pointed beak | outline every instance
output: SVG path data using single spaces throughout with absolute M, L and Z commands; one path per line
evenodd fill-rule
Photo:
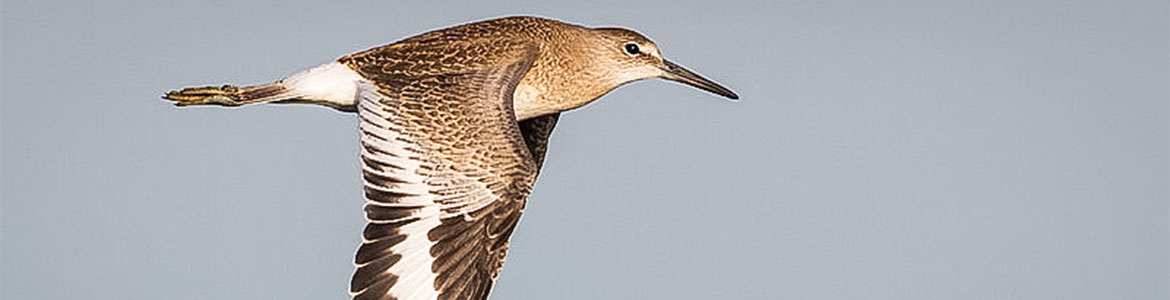
M 679 82 L 719 95 L 726 97 L 732 100 L 736 100 L 739 98 L 737 94 L 726 88 L 701 76 L 686 69 L 681 66 L 667 60 L 663 60 L 664 65 L 660 68 L 665 72 L 660 78 Z

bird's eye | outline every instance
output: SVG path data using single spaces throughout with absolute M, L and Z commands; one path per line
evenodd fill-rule
M 632 43 L 628 43 L 624 46 L 627 53 L 631 55 L 636 55 L 640 53 L 640 51 L 639 46 L 635 43 L 630 42 Z

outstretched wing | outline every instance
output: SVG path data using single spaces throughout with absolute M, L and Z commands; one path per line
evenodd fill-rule
M 538 171 L 546 139 L 555 121 L 555 115 L 536 118 L 522 122 L 532 137 L 526 137 L 512 110 L 512 95 L 517 84 L 536 60 L 538 46 L 527 44 L 504 44 L 506 50 L 495 52 L 485 59 L 461 63 L 421 64 L 436 61 L 422 56 L 448 55 L 458 43 L 447 43 L 440 49 L 419 47 L 406 51 L 393 45 L 340 59 L 368 80 L 360 84 L 357 109 L 360 119 L 363 176 L 365 185 L 367 225 L 355 261 L 357 268 L 351 281 L 351 293 L 355 299 L 486 299 L 506 255 L 509 237 L 519 218 Z

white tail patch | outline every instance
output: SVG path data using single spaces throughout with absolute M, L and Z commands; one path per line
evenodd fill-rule
M 331 62 L 302 71 L 288 77 L 281 81 L 282 85 L 298 98 L 308 100 L 328 102 L 334 104 L 338 107 L 353 107 L 356 103 L 358 87 L 358 82 L 364 80 L 359 74 L 348 67 L 337 62 Z

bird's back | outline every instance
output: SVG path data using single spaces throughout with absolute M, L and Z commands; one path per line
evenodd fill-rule
M 538 47 L 538 57 L 517 87 L 514 99 L 514 106 L 518 121 L 565 110 L 567 105 L 577 106 L 576 102 L 586 102 L 602 95 L 596 92 L 585 92 L 577 84 L 593 82 L 584 78 L 576 78 L 571 74 L 585 74 L 579 70 L 589 65 L 589 56 L 573 48 L 574 43 L 589 36 L 589 29 L 581 26 L 543 18 L 522 16 L 490 20 L 461 25 L 427 32 L 389 44 L 342 57 L 336 60 L 375 82 L 395 83 L 417 77 L 449 72 L 508 59 L 504 56 L 515 52 L 507 50 L 531 46 Z

